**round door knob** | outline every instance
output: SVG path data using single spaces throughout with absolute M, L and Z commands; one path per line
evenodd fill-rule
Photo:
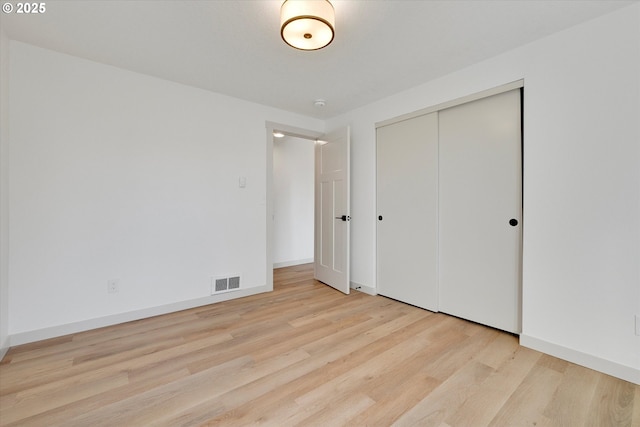
M 383 220 L 383 218 L 380 214 L 380 216 L 378 216 L 378 220 L 381 220 L 379 221 Z
M 514 227 L 518 225 L 518 220 L 513 218 L 509 220 L 509 224 Z

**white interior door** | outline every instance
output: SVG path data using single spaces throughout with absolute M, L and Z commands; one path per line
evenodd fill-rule
M 438 311 L 438 275 L 437 271 L 438 253 L 438 112 L 429 114 L 377 128 L 377 292 L 382 295 L 434 311 Z
M 521 201 L 521 126 L 520 91 L 517 89 L 440 111 L 439 116 L 440 144 L 440 189 L 439 193 L 440 231 L 440 311 L 515 333 L 520 333 L 520 317 Z
M 350 287 L 350 240 L 350 175 L 349 171 L 350 161 L 350 133 L 348 127 L 325 135 L 315 146 L 315 278 L 320 281 L 348 295 Z

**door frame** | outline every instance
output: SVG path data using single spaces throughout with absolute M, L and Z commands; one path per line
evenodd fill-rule
M 266 121 L 266 191 L 265 195 L 266 213 L 266 285 L 269 291 L 273 291 L 273 247 L 274 239 L 273 235 L 274 223 L 274 193 L 273 170 L 273 135 L 274 131 L 278 131 L 288 136 L 316 141 L 326 133 L 296 127 L 274 122 Z M 315 232 L 314 234 L 314 248 L 315 246 Z

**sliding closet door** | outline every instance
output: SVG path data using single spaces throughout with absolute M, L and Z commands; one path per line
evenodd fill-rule
M 437 262 L 437 239 L 438 133 L 437 112 L 385 126 L 377 129 L 377 293 L 436 312 L 438 305 Z
M 439 185 L 440 241 L 440 311 L 515 333 L 520 333 L 521 185 L 521 125 L 520 90 L 507 92 L 447 109 L 439 112 L 440 142 L 440 181 Z

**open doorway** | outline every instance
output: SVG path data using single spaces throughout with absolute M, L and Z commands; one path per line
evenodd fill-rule
M 275 137 L 273 141 L 273 267 L 278 268 L 310 263 L 314 262 L 314 142 L 307 139 L 281 134 L 281 137 Z
M 266 230 L 267 234 L 266 249 L 266 273 L 267 285 L 269 289 L 273 290 L 273 270 L 275 262 L 275 252 L 274 248 L 275 232 L 275 207 L 274 146 L 275 142 L 278 138 L 274 137 L 274 133 L 280 133 L 289 138 L 298 138 L 309 141 L 312 145 L 323 133 L 272 122 L 266 122 L 266 146 L 267 150 L 266 157 L 267 163 L 266 208 Z M 313 172 L 313 164 L 311 168 Z
M 276 210 L 274 184 L 274 142 L 276 134 L 312 141 L 314 149 L 314 255 L 314 278 L 348 295 L 350 288 L 350 207 L 350 176 L 349 171 L 350 131 L 347 127 L 325 134 L 273 123 L 267 121 L 267 169 L 266 208 L 267 220 L 266 274 L 268 288 L 273 290 L 274 247 Z

